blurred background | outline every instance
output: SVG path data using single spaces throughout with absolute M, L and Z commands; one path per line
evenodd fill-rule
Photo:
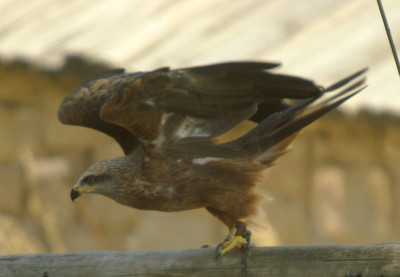
M 140 250 L 197 248 L 206 243 L 218 244 L 226 236 L 225 227 L 204 210 L 175 213 L 141 211 L 122 206 L 104 197 L 95 195 L 81 198 L 73 205 L 69 196 L 70 189 L 84 170 L 95 161 L 123 154 L 115 142 L 99 132 L 79 127 L 61 125 L 57 119 L 57 110 L 62 99 L 87 78 L 108 68 L 124 67 L 129 71 L 149 70 L 164 66 L 180 67 L 227 61 L 246 60 L 282 62 L 283 66 L 278 71 L 310 78 L 326 86 L 368 65 L 368 88 L 344 104 L 339 111 L 332 112 L 307 128 L 295 142 L 293 148 L 269 171 L 267 180 L 260 187 L 269 196 L 263 205 L 270 227 L 268 231 L 278 245 L 345 244 L 373 243 L 400 240 L 400 83 L 376 1 L 354 0 L 258 0 L 244 1 L 212 0 L 172 1 L 91 0 L 83 1 L 42 0 L 38 1 L 0 0 L 0 254 L 55 252 L 86 250 Z M 395 42 L 400 46 L 400 1 L 385 0 L 384 5 Z

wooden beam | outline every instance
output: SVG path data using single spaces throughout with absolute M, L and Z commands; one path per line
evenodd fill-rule
M 344 277 L 391 276 L 400 276 L 400 243 L 386 243 L 382 244 L 347 246 L 315 246 L 293 247 L 252 247 L 248 252 L 236 253 L 229 253 L 216 261 L 214 249 L 203 249 L 172 251 L 133 252 L 101 252 L 97 251 L 57 254 L 37 254 L 0 256 L 0 276 L 49 277 L 84 276 L 88 277 L 117 276 L 147 276 L 270 276 L 340 276 Z

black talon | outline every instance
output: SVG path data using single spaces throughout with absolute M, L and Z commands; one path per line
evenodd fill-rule
M 221 243 L 216 247 L 216 251 L 217 255 L 216 256 L 216 260 L 218 260 L 221 256 L 221 252 L 223 248 L 223 243 Z
M 245 240 L 246 238 L 247 243 L 247 247 L 251 246 L 250 245 L 251 237 L 252 235 L 251 231 L 247 230 L 246 231 L 244 235 Z

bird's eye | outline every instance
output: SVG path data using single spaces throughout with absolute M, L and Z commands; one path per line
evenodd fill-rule
M 92 176 L 90 176 L 86 178 L 87 183 L 93 183 L 95 180 L 96 179 Z

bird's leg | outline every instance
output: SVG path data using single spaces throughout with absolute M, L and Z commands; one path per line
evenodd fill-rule
M 217 253 L 217 258 L 236 248 L 242 249 L 248 247 L 250 243 L 251 233 L 250 231 L 246 229 L 247 224 L 241 221 L 238 221 L 235 225 L 236 230 L 230 232 L 225 241 L 218 245 L 216 249 Z

